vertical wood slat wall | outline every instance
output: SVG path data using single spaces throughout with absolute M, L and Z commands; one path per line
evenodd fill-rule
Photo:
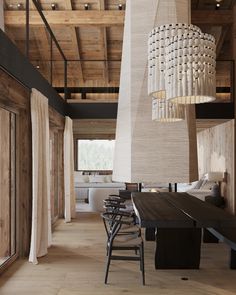
M 20 256 L 28 256 L 29 250 L 31 230 L 32 191 L 32 160 L 31 141 L 32 139 L 31 132 L 30 95 L 30 91 L 1 69 L 0 72 L 0 108 L 7 110 L 14 113 L 16 117 L 16 187 L 17 205 L 18 209 L 16 214 L 17 220 L 16 224 L 17 226 L 17 251 Z M 49 118 L 51 131 L 57 139 L 56 147 L 57 153 L 57 163 L 55 164 L 57 177 L 57 183 L 58 210 L 57 217 L 63 217 L 64 208 L 63 210 L 64 203 L 63 199 L 64 195 L 64 183 L 63 160 L 63 141 L 64 117 L 60 115 L 53 109 L 49 107 Z
M 11 192 L 10 188 L 11 184 L 11 153 L 10 155 L 11 146 L 10 148 L 11 139 L 10 135 L 11 121 L 10 122 L 11 113 L 4 109 L 0 109 L 0 138 L 2 139 L 0 142 L 0 186 L 1 190 L 0 191 L 0 265 L 4 258 L 11 256 L 10 241 L 11 222 L 10 211 L 10 204 Z
M 217 171 L 226 172 L 226 177 L 225 181 L 221 184 L 221 188 L 222 194 L 226 199 L 226 210 L 227 210 L 235 215 L 235 196 L 234 192 L 235 188 L 234 177 L 235 179 L 234 166 L 234 150 L 235 142 L 234 138 L 235 120 L 230 120 L 230 121 L 205 130 L 198 133 L 198 159 L 199 175 L 201 176 L 206 173 L 210 171 Z

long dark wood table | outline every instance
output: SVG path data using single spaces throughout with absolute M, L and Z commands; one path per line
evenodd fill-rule
M 139 221 L 140 226 L 144 228 L 156 228 L 156 234 L 155 267 L 161 269 L 199 269 L 200 261 L 201 238 L 202 228 L 209 228 L 214 227 L 219 228 L 236 227 L 236 217 L 231 215 L 223 210 L 196 198 L 186 193 L 157 193 L 133 192 L 132 198 L 134 209 Z

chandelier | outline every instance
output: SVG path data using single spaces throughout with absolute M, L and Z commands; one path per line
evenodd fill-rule
M 216 58 L 215 51 L 216 47 L 214 37 L 206 33 L 202 33 L 199 27 L 193 25 L 179 23 L 177 24 L 168 24 L 157 27 L 152 30 L 149 35 L 148 54 L 148 94 L 155 99 L 161 99 L 166 101 L 166 103 L 190 104 L 205 103 L 215 100 L 215 68 L 216 64 L 215 59 Z
M 185 119 L 185 108 L 183 104 L 179 104 L 173 103 L 166 101 L 166 99 L 162 99 L 152 98 L 152 119 L 153 121 L 166 122 L 177 122 L 182 120 Z

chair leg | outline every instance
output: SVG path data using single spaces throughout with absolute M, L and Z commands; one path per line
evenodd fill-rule
M 142 242 L 140 252 L 141 267 L 142 273 L 142 282 L 144 286 L 145 284 L 145 275 L 144 260 L 144 247 Z
M 110 262 L 111 258 L 110 260 L 112 250 L 110 246 L 109 249 L 107 259 L 106 273 L 105 276 L 105 284 L 107 284 L 108 276 L 109 269 L 110 265 Z

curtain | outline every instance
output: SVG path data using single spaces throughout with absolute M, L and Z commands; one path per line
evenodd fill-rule
M 0 0 L 0 29 L 3 31 L 5 31 L 4 26 L 4 7 L 3 0 Z
M 50 192 L 50 179 L 49 156 L 49 122 L 48 99 L 35 89 L 32 89 L 31 100 L 31 110 L 32 132 L 32 194 L 33 192 L 32 201 L 32 221 L 31 240 L 29 261 L 35 264 L 38 264 L 37 257 L 41 257 L 47 254 L 47 250 L 51 243 L 52 238 L 51 227 Z
M 74 157 L 73 136 L 73 129 L 72 124 L 73 126 L 72 120 L 68 117 L 66 117 L 65 120 L 64 141 L 64 176 L 65 204 L 65 222 L 71 222 L 71 218 L 75 218 L 75 203 L 76 205 L 75 199 L 74 178 Z

